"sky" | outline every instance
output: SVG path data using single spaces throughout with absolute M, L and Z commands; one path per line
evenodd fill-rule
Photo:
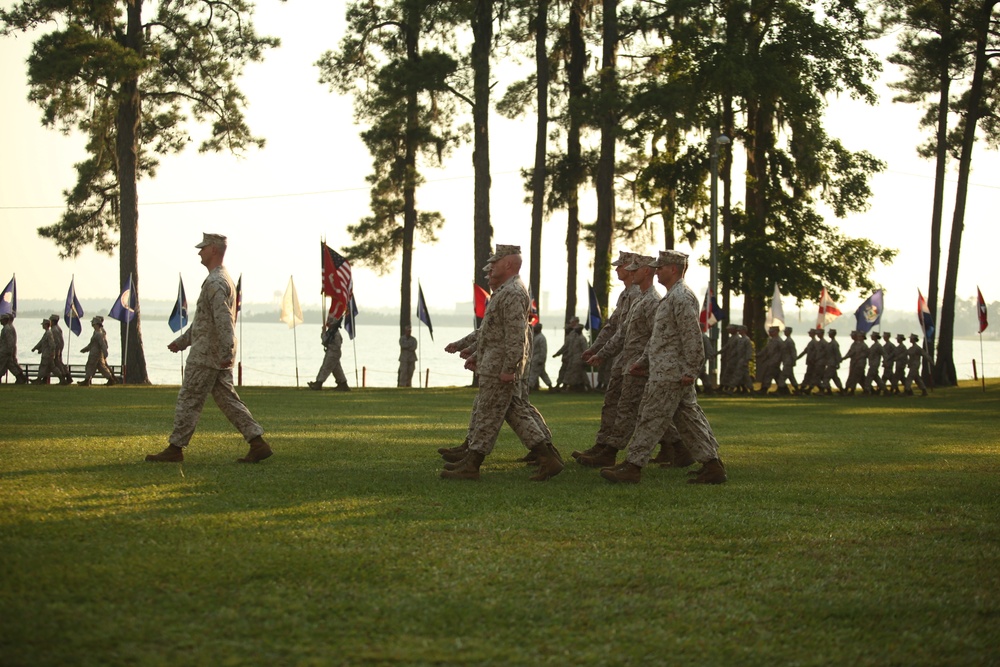
M 249 66 L 240 84 L 250 103 L 246 114 L 252 132 L 267 139 L 266 147 L 241 156 L 197 153 L 200 127 L 190 126 L 195 142 L 180 155 L 162 158 L 156 177 L 139 183 L 140 214 L 139 237 L 140 299 L 175 299 L 180 275 L 190 296 L 205 276 L 194 247 L 205 231 L 229 236 L 226 264 L 234 278 L 242 273 L 245 303 L 267 303 L 279 300 L 292 275 L 303 307 L 320 305 L 319 240 L 324 237 L 336 250 L 352 243 L 346 227 L 369 214 L 366 177 L 372 165 L 353 119 L 352 100 L 320 85 L 315 63 L 323 52 L 336 46 L 344 28 L 343 3 L 315 0 L 282 3 L 259 0 L 255 21 L 259 33 L 281 37 L 282 46 L 267 53 L 264 62 Z M 84 158 L 82 139 L 40 126 L 41 111 L 27 101 L 25 61 L 37 33 L 0 38 L 0 98 L 4 99 L 0 138 L 4 158 L 0 163 L 0 287 L 16 274 L 19 299 L 63 299 L 72 279 L 85 309 L 119 293 L 117 259 L 87 248 L 75 259 L 60 259 L 54 243 L 37 235 L 37 228 L 57 221 L 63 209 L 62 192 L 75 184 L 74 164 Z M 871 210 L 833 223 L 847 235 L 866 237 L 900 252 L 891 266 L 877 266 L 872 279 L 885 289 L 885 307 L 891 311 L 915 309 L 918 288 L 927 294 L 933 163 L 916 157 L 915 147 L 925 140 L 917 126 L 921 110 L 892 102 L 887 82 L 900 78 L 886 63 L 875 108 L 849 99 L 830 99 L 826 130 L 852 150 L 868 150 L 889 164 L 887 170 L 874 178 Z M 442 212 L 446 221 L 436 245 L 418 244 L 413 257 L 413 305 L 419 279 L 431 312 L 454 312 L 455 304 L 471 301 L 473 184 L 471 145 L 455 150 L 442 167 L 425 169 L 426 182 L 417 193 L 418 208 Z M 1000 157 L 980 143 L 975 148 L 958 283 L 959 298 L 971 298 L 979 285 L 988 302 L 1000 298 L 1000 269 L 996 260 L 1000 198 Z M 533 162 L 535 120 L 491 117 L 492 220 L 495 243 L 520 244 L 526 257 L 522 273 L 526 280 L 531 218 L 519 171 Z M 565 212 L 559 212 L 546 222 L 543 234 L 542 309 L 560 312 L 565 306 Z M 360 308 L 399 308 L 400 271 L 381 276 L 354 264 L 355 291 Z M 707 240 L 689 249 L 693 262 L 686 279 L 699 296 L 704 293 L 710 271 L 694 262 L 709 255 Z M 581 246 L 579 266 L 578 314 L 586 312 L 586 282 L 592 277 L 592 260 Z M 943 289 L 955 180 L 951 170 L 945 208 L 945 235 L 939 283 Z M 853 311 L 868 295 L 852 293 L 841 296 L 841 310 Z M 582 195 L 584 221 L 595 217 L 595 195 L 590 190 Z M 658 246 L 633 247 L 617 244 L 613 247 L 654 254 Z M 802 306 L 803 319 L 815 319 L 816 306 L 810 302 Z M 794 299 L 784 297 L 785 312 L 795 312 Z

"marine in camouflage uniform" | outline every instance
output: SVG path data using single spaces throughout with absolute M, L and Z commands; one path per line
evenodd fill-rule
M 905 342 L 905 335 L 901 334 L 897 334 L 893 362 L 894 368 L 892 385 L 893 393 L 901 393 L 905 380 L 908 357 L 908 351 Z
M 331 314 L 327 317 L 326 328 L 321 335 L 321 341 L 325 351 L 324 358 L 315 380 L 307 383 L 309 388 L 315 390 L 321 390 L 323 384 L 332 374 L 335 380 L 337 391 L 351 391 L 341 364 L 343 339 L 340 329 L 342 321 Z
M 397 382 L 397 387 L 411 387 L 417 357 L 416 353 L 417 341 L 411 334 L 412 330 L 410 326 L 406 326 L 399 340 L 400 354 L 398 358 L 399 364 Z
M 736 361 L 737 369 L 735 372 L 738 379 L 737 387 L 740 393 L 745 394 L 753 393 L 753 380 L 750 369 L 755 360 L 755 349 L 754 344 L 750 337 L 746 326 L 742 325 L 737 327 L 738 341 Z
M 865 370 L 868 358 L 868 347 L 865 342 L 864 334 L 858 331 L 852 331 L 850 335 L 853 341 L 852 344 L 843 358 L 849 361 L 849 369 L 847 381 L 845 385 L 845 391 L 851 395 L 855 395 L 856 387 L 860 385 L 864 391 Z
M 15 378 L 16 384 L 27 384 L 28 379 L 17 359 L 17 335 L 13 323 L 14 316 L 9 313 L 3 313 L 0 317 L 0 350 L 0 379 L 9 371 Z
M 771 385 L 779 376 L 784 350 L 784 344 L 780 337 L 780 328 L 776 326 L 770 326 L 768 332 L 768 341 L 757 357 L 757 368 L 761 383 L 761 387 L 758 391 L 759 394 L 767 394 Z
M 827 394 L 833 393 L 830 387 L 831 380 L 841 393 L 843 393 L 843 386 L 838 374 L 838 370 L 843 358 L 840 351 L 839 343 L 836 339 L 837 332 L 836 329 L 829 329 L 829 338 L 824 349 L 824 364 L 823 387 Z
M 227 246 L 226 236 L 206 234 L 197 246 L 202 263 L 210 272 L 202 285 L 192 325 L 167 347 L 173 352 L 190 348 L 182 384 L 176 404 L 173 430 L 169 437 L 169 446 L 158 454 L 147 455 L 146 460 L 153 462 L 183 462 L 183 451 L 193 436 L 206 399 L 210 393 L 221 411 L 243 436 L 250 446 L 249 453 L 236 461 L 243 463 L 255 463 L 272 456 L 272 450 L 263 437 L 263 428 L 254 419 L 234 388 L 232 370 L 236 354 L 236 288 L 228 272 L 222 264 Z
M 572 391 L 582 391 L 588 388 L 585 363 L 583 359 L 583 355 L 587 348 L 587 342 L 582 332 L 583 326 L 575 317 L 567 328 L 563 346 L 552 357 L 562 356 L 562 362 L 559 375 L 559 383 L 566 389 Z
M 731 393 L 739 384 L 741 375 L 739 371 L 737 361 L 740 344 L 736 324 L 730 324 L 725 328 L 728 336 L 720 352 L 720 387 L 727 393 Z
M 798 357 L 795 343 L 791 336 L 794 330 L 790 327 L 786 327 L 784 331 L 785 335 L 783 349 L 781 369 L 778 378 L 778 392 L 784 394 L 790 394 L 787 384 L 791 384 L 792 388 L 798 391 L 799 385 L 795 377 L 794 370 Z
M 642 356 L 629 370 L 634 373 L 647 372 L 648 378 L 639 409 L 639 418 L 629 444 L 626 460 L 619 465 L 601 470 L 601 476 L 611 482 L 639 483 L 642 468 L 646 466 L 655 447 L 672 421 L 677 427 L 681 437 L 694 459 L 704 464 L 695 479 L 688 480 L 693 483 L 724 483 L 727 478 L 725 469 L 718 457 L 718 443 L 704 414 L 698 405 L 694 384 L 704 355 L 699 319 L 700 301 L 682 280 L 688 256 L 675 250 L 660 250 L 658 259 L 650 265 L 657 269 L 657 278 L 669 292 L 658 302 L 652 333 Z
M 542 331 L 543 327 L 539 321 L 532 328 L 532 343 L 530 359 L 530 369 L 528 375 L 528 385 L 529 391 L 534 391 L 540 389 L 540 381 L 544 382 L 548 388 L 552 388 L 552 383 L 546 371 L 545 366 L 548 356 L 547 351 L 547 340 Z
M 582 357 L 584 362 L 593 365 L 592 360 L 597 357 L 603 362 L 613 359 L 611 370 L 602 405 L 600 424 L 595 439 L 594 445 L 583 451 L 573 451 L 571 455 L 578 460 L 580 456 L 591 456 L 608 444 L 608 436 L 613 429 L 618 411 L 618 404 L 622 388 L 622 367 L 623 361 L 618 353 L 620 347 L 617 342 L 614 347 L 604 351 L 610 341 L 624 333 L 631 306 L 640 294 L 640 289 L 634 282 L 635 271 L 628 269 L 639 255 L 621 250 L 618 259 L 612 262 L 618 277 L 625 286 L 619 297 L 615 308 L 592 345 L 584 351 Z
M 825 335 L 823 329 L 811 329 L 809 332 L 810 340 L 797 358 L 805 357 L 806 371 L 800 389 L 800 393 L 807 395 L 811 393 L 813 388 L 821 385 L 823 368 L 822 359 L 822 351 L 825 345 Z
M 496 252 L 490 259 L 492 266 L 490 276 L 491 287 L 496 285 L 477 334 L 475 351 L 466 361 L 466 367 L 479 375 L 479 392 L 475 401 L 467 440 L 468 448 L 465 456 L 450 470 L 448 466 L 440 475 L 445 479 L 478 480 L 480 467 L 485 457 L 491 453 L 503 422 L 507 421 L 538 462 L 538 472 L 530 478 L 534 481 L 544 481 L 560 473 L 563 467 L 561 458 L 541 428 L 523 396 L 523 377 L 528 356 L 529 334 L 527 323 L 530 301 L 524 284 L 519 275 L 521 259 L 519 246 L 498 245 Z
M 60 384 L 71 384 L 72 380 L 69 370 L 62 358 L 63 350 L 65 346 L 65 341 L 62 329 L 59 325 L 59 315 L 54 314 L 49 317 L 50 323 L 50 332 L 52 336 L 54 349 L 53 364 L 54 374 L 60 378 Z
M 868 371 L 864 383 L 865 394 L 873 392 L 872 385 L 874 382 L 878 392 L 885 393 L 885 386 L 880 376 L 879 371 L 880 366 L 883 356 L 882 346 L 880 341 L 881 337 L 879 333 L 873 332 L 871 335 L 872 342 L 868 350 Z
M 47 383 L 54 369 L 54 362 L 55 346 L 50 327 L 52 322 L 48 319 L 42 320 L 43 333 L 41 338 L 31 350 L 40 353 L 39 366 L 37 376 L 31 383 L 38 384 Z
M 897 389 L 893 381 L 894 375 L 895 344 L 891 343 L 891 332 L 882 332 L 883 339 L 882 344 L 883 355 L 882 360 L 882 379 L 886 393 L 896 393 Z
M 85 379 L 78 383 L 84 386 L 91 386 L 94 375 L 99 372 L 107 381 L 107 385 L 115 385 L 117 381 L 106 362 L 109 351 L 106 334 L 103 324 L 103 317 L 95 316 L 91 321 L 94 330 L 89 344 L 80 350 L 84 353 L 88 353 L 88 359 L 86 363 Z
M 920 389 L 923 396 L 927 396 L 927 388 L 921 377 L 921 373 L 923 361 L 931 362 L 929 354 L 919 344 L 920 338 L 915 334 L 910 334 L 911 345 L 907 350 L 907 374 L 904 386 L 904 391 L 906 395 L 913 395 L 912 384 L 915 382 Z

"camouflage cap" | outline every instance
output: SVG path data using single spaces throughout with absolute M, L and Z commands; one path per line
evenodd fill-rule
M 768 328 L 769 332 L 773 331 L 776 332 L 780 332 L 780 327 L 776 325 L 773 325 Z
M 227 247 L 227 237 L 223 235 L 210 233 L 203 233 L 203 240 L 194 247 L 199 249 L 213 245 L 218 245 L 223 247 Z
M 887 340 L 892 337 L 890 332 L 883 332 L 882 337 Z
M 790 334 L 793 332 L 793 328 L 791 327 L 785 327 L 784 332 L 786 334 Z
M 919 336 L 915 334 L 911 334 L 910 337 L 910 341 L 914 342 L 918 342 L 920 340 Z
M 660 250 L 658 254 L 658 258 L 653 262 L 648 265 L 652 267 L 657 268 L 669 265 L 687 266 L 688 255 L 676 250 L 668 249 L 670 250 Z
M 49 319 L 51 322 L 58 323 L 60 316 L 57 314 L 53 314 L 51 315 L 50 315 Z
M 91 320 L 91 324 L 95 324 L 102 325 L 105 317 L 97 315 L 99 316 L 94 316 Z
M 47 327 L 51 325 L 51 321 L 50 320 L 46 318 L 47 319 L 43 319 L 41 323 L 44 327 Z
M 651 256 L 635 254 L 633 252 L 633 257 L 632 262 L 624 267 L 627 271 L 635 271 L 643 267 L 650 267 L 655 258 Z
M 905 335 L 903 334 L 898 334 L 897 333 L 896 338 L 898 341 L 902 341 L 905 340 Z
M 11 317 L 10 313 L 0 313 L 0 321 L 2 321 L 9 320 Z
M 521 253 L 520 246 L 514 245 L 509 245 L 497 244 L 495 253 L 486 260 L 491 263 L 495 262 L 504 257 L 511 255 L 520 255 Z
M 880 338 L 880 334 L 877 332 L 872 332 L 871 335 L 872 340 L 877 340 Z
M 837 330 L 832 328 L 828 330 L 828 333 L 831 335 L 835 335 L 837 334 Z
M 824 336 L 825 334 L 825 330 L 821 328 L 819 328 L 815 330 L 815 333 L 820 336 Z
M 635 253 L 619 250 L 619 257 L 615 260 L 611 262 L 611 266 L 616 267 L 629 264 L 632 260 Z

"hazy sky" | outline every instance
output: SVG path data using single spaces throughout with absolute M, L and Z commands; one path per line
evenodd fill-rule
M 280 37 L 284 44 L 248 70 L 241 86 L 249 100 L 248 121 L 253 132 L 268 139 L 266 148 L 243 156 L 198 154 L 195 144 L 179 156 L 164 158 L 155 179 L 140 183 L 140 298 L 174 299 L 180 273 L 190 295 L 205 277 L 194 247 L 204 231 L 226 234 L 231 241 L 226 263 L 234 277 L 242 272 L 246 302 L 269 302 L 281 294 L 293 274 L 304 307 L 320 302 L 319 240 L 323 235 L 335 249 L 351 243 L 346 227 L 369 213 L 365 178 L 372 166 L 353 120 L 351 99 L 334 94 L 319 83 L 315 60 L 338 41 L 343 29 L 343 3 L 315 0 L 281 3 L 259 0 L 256 21 L 259 32 Z M 37 236 L 36 228 L 56 221 L 62 210 L 62 192 L 76 182 L 73 165 L 84 157 L 82 140 L 40 127 L 40 110 L 28 103 L 24 62 L 35 34 L 0 39 L 0 94 L 4 101 L 0 137 L 4 158 L 0 167 L 1 287 L 16 273 L 19 298 L 64 298 L 72 276 L 85 309 L 100 309 L 118 293 L 118 259 L 87 249 L 76 259 L 60 261 L 54 244 Z M 920 110 L 893 103 L 885 82 L 899 77 L 890 71 L 878 85 L 881 101 L 877 108 L 847 100 L 831 100 L 827 130 L 853 150 L 867 149 L 888 163 L 888 170 L 874 179 L 875 196 L 870 211 L 836 223 L 847 235 L 867 237 L 900 251 L 892 266 L 878 267 L 873 279 L 886 289 L 886 309 L 914 309 L 918 287 L 926 293 L 933 163 L 917 159 L 914 147 L 924 140 L 916 128 Z M 470 146 L 464 146 L 448 159 L 443 169 L 425 169 L 426 184 L 417 193 L 419 208 L 440 211 L 447 220 L 437 245 L 418 245 L 413 256 L 413 303 L 419 278 L 432 313 L 471 299 L 473 183 Z M 958 287 L 959 297 L 973 297 L 977 283 L 988 300 L 1000 298 L 996 218 L 1000 205 L 1000 158 L 980 144 L 975 149 Z M 533 162 L 534 119 L 507 121 L 495 116 L 491 121 L 492 211 L 494 242 L 520 244 L 527 255 L 531 220 L 518 170 Z M 548 220 L 543 235 L 542 291 L 551 309 L 565 307 L 565 213 Z M 355 288 L 360 308 L 399 306 L 399 271 L 381 277 L 355 266 Z M 578 311 L 586 310 L 586 283 L 592 274 L 590 258 L 580 249 Z M 708 281 L 708 269 L 695 265 L 689 270 L 688 281 L 700 296 Z M 840 304 L 845 313 L 855 308 L 866 295 L 850 294 Z M 950 227 L 954 182 L 953 171 L 946 206 L 946 234 Z M 585 220 L 594 217 L 594 194 L 584 194 Z M 693 259 L 708 255 L 707 242 L 693 249 Z M 943 288 L 948 242 L 945 238 L 940 284 Z M 805 316 L 815 317 L 815 305 L 804 306 Z M 652 254 L 656 247 L 630 248 Z M 795 306 L 785 297 L 786 313 Z M 191 127 L 195 140 L 203 129 Z

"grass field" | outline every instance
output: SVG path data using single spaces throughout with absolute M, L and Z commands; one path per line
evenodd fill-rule
M 461 442 L 474 393 L 469 389 L 356 391 L 349 394 L 276 388 L 246 388 L 241 391 L 277 453 L 259 466 L 234 464 L 246 446 L 210 403 L 183 465 L 143 463 L 143 454 L 162 450 L 171 424 L 176 387 L 0 387 L 4 415 L 0 445 L 0 665 L 1000 665 L 1000 382 L 984 393 L 977 384 L 936 392 L 926 398 L 707 399 L 702 403 L 721 443 L 731 482 L 711 487 L 686 485 L 683 471 L 647 468 L 639 486 L 615 486 L 574 463 L 549 483 L 528 482 L 529 470 L 514 461 L 524 450 L 506 427 L 478 482 L 440 481 L 437 447 Z M 534 395 L 564 455 L 590 445 L 597 426 L 600 395 Z

